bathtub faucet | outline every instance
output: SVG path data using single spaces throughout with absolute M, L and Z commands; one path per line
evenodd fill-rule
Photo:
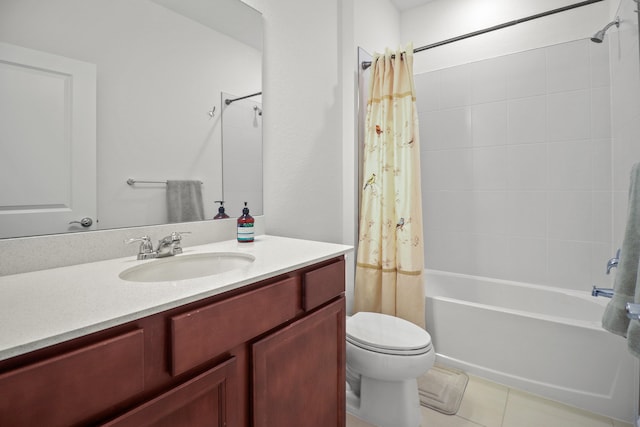
M 610 274 L 611 269 L 618 266 L 620 254 L 620 249 L 618 249 L 616 253 L 615 257 L 612 258 L 608 260 L 607 265 L 606 274 Z
M 599 288 L 595 286 L 593 286 L 591 295 L 595 297 L 599 297 L 600 296 L 608 298 L 612 298 L 614 294 L 614 290 L 611 288 Z

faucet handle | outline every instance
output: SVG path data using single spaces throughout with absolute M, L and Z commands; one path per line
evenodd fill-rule
M 173 239 L 178 241 L 182 239 L 182 235 L 187 234 L 191 234 L 191 232 L 173 232 L 172 231 L 171 236 Z
M 146 235 L 139 238 L 124 239 L 124 244 L 130 244 L 136 242 L 141 242 L 138 255 L 138 260 L 146 259 L 151 258 L 155 258 L 155 253 L 153 247 L 152 240 Z
M 182 234 L 190 234 L 190 232 L 172 232 L 171 234 L 164 237 L 158 241 L 157 257 L 172 256 L 176 254 L 182 254 L 182 249 L 180 243 L 182 239 Z
M 611 269 L 618 266 L 621 252 L 621 249 L 619 248 L 616 253 L 615 257 L 609 259 L 607 263 L 606 274 L 610 274 Z
M 160 238 L 159 244 L 168 244 L 180 242 L 183 234 L 191 234 L 191 232 L 175 232 L 175 231 L 168 235 L 166 236 L 161 239 Z
M 626 315 L 629 319 L 636 320 L 640 320 L 640 304 L 630 303 L 626 303 L 625 307 Z

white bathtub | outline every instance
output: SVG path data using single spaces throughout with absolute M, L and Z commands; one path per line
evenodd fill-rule
M 438 361 L 499 383 L 610 417 L 630 422 L 635 421 L 638 396 L 637 384 L 638 370 L 636 359 L 628 354 L 625 339 L 606 332 L 600 325 L 603 311 L 608 299 L 592 297 L 589 291 L 581 292 L 425 269 L 426 309 L 426 324 L 434 345 Z

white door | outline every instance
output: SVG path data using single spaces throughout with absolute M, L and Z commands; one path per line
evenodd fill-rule
M 96 65 L 0 42 L 0 238 L 96 229 Z M 85 218 L 91 219 L 92 225 L 86 226 L 89 221 L 85 220 L 84 225 L 77 223 Z

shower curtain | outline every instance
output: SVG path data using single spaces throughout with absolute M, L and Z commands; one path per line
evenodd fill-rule
M 413 76 L 413 50 L 411 44 L 405 51 L 392 53 L 387 49 L 384 55 L 375 54 L 372 64 L 365 129 L 365 140 L 363 166 L 363 176 L 355 286 L 354 311 L 366 311 L 379 312 L 403 318 L 424 328 L 424 302 L 423 273 L 424 257 L 421 204 L 419 135 Z

